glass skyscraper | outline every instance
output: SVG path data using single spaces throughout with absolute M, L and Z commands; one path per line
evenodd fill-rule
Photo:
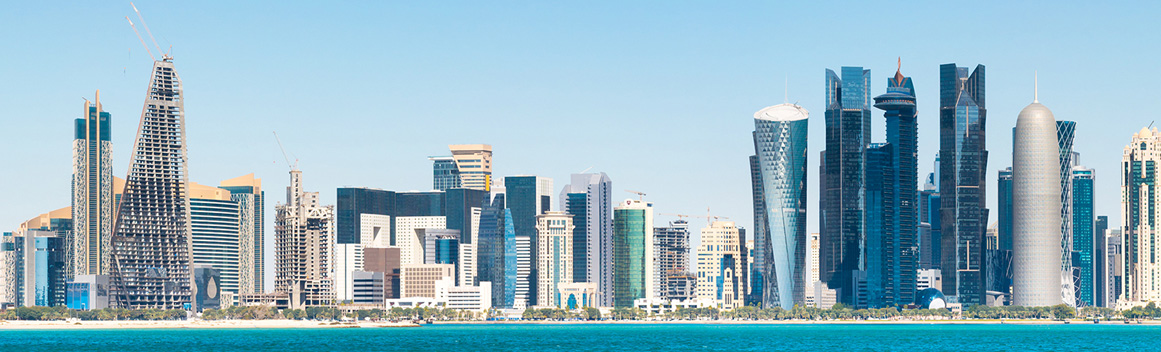
M 108 273 L 111 257 L 111 243 L 114 205 L 112 168 L 111 115 L 103 110 L 98 91 L 94 102 L 85 101 L 84 118 L 75 119 L 75 137 L 73 142 L 72 217 L 75 227 L 69 235 L 69 249 L 67 275 L 70 279 L 76 275 L 103 275 Z
M 461 187 L 461 180 L 458 167 L 453 156 L 440 156 L 438 157 L 429 157 L 428 159 L 433 161 L 433 189 L 444 191 L 448 189 Z
M 265 268 L 264 264 L 265 260 L 265 199 L 264 192 L 261 187 L 261 179 L 257 178 L 252 173 L 247 175 L 223 181 L 218 187 L 231 192 L 231 200 L 237 203 L 241 212 L 239 228 L 240 244 L 240 268 L 251 272 L 239 272 L 239 294 L 264 293 Z
M 551 179 L 535 176 L 506 176 L 504 180 L 507 207 L 511 210 L 513 227 L 517 238 L 529 240 L 529 261 L 538 258 L 538 234 L 536 228 L 536 216 L 550 210 L 552 186 Z M 536 290 L 537 275 L 535 263 L 529 262 L 529 269 L 527 303 L 531 305 L 536 303 L 538 298 Z
M 337 201 L 336 208 L 336 244 L 359 244 L 361 240 L 362 214 L 370 214 L 392 216 L 391 221 L 394 225 L 394 220 L 396 201 L 396 192 L 366 188 L 338 188 L 336 196 Z M 394 226 L 390 226 L 390 231 L 394 233 Z
M 781 307 L 788 310 L 797 305 L 804 304 L 806 285 L 804 272 L 807 268 L 806 259 L 807 134 L 809 112 L 800 106 L 792 104 L 781 104 L 761 109 L 754 114 L 755 130 L 753 134 L 755 150 L 755 155 L 751 157 L 751 173 L 755 212 L 754 250 L 751 283 L 752 296 L 760 301 L 763 307 Z
M 1078 306 L 1096 306 L 1098 268 L 1096 259 L 1100 256 L 1097 250 L 1097 235 L 1095 231 L 1094 204 L 1094 193 L 1095 175 L 1094 170 L 1079 166 L 1071 169 L 1072 203 L 1072 225 L 1073 239 L 1072 248 L 1074 252 L 1072 259 L 1074 269 L 1079 269 L 1079 276 L 1076 288 L 1078 292 L 1076 296 Z M 1102 231 L 1099 236 L 1104 236 Z
M 896 167 L 893 163 L 894 149 L 890 143 L 873 143 L 867 146 L 866 158 L 865 195 L 866 225 L 863 256 L 864 260 L 862 271 L 857 276 L 862 283 L 858 286 L 860 299 L 856 300 L 856 308 L 878 308 L 893 306 L 887 292 L 887 286 L 892 276 L 896 275 L 892 267 L 899 259 L 889 248 L 897 235 L 895 225 L 895 215 L 898 211 L 895 202 L 896 195 L 893 180 L 896 174 Z
M 940 65 L 940 150 L 941 248 L 942 293 L 955 297 L 966 306 L 986 303 L 984 260 L 985 256 L 985 237 L 988 215 L 986 204 L 986 176 L 988 152 L 986 148 L 986 110 L 985 65 L 978 65 L 971 73 L 967 67 L 957 67 L 954 63 Z
M 597 283 L 599 292 L 612 292 L 612 233 L 613 229 L 612 214 L 612 180 L 604 173 L 594 173 L 572 174 L 570 184 L 565 186 L 560 195 L 561 209 L 573 216 L 574 229 L 573 234 L 573 282 L 586 282 Z M 602 305 L 611 305 L 611 297 L 601 295 Z
M 855 298 L 854 272 L 860 270 L 863 261 L 861 245 L 865 236 L 865 211 L 864 207 L 866 147 L 870 142 L 871 120 L 870 71 L 859 67 L 841 67 L 841 78 L 831 70 L 826 70 L 826 101 L 825 124 L 826 138 L 823 164 L 821 209 L 820 266 L 821 281 L 827 282 L 828 288 L 837 290 L 838 302 L 852 304 Z
M 652 297 L 653 282 L 652 203 L 628 200 L 614 209 L 614 258 L 614 307 L 632 307 L 636 299 Z
M 918 186 L 917 127 L 916 98 L 913 83 L 910 77 L 904 77 L 898 69 L 896 74 L 887 80 L 887 92 L 875 98 L 875 107 L 884 110 L 887 144 L 891 146 L 889 164 L 894 170 L 885 170 L 883 188 L 891 190 L 883 193 L 883 207 L 886 212 L 882 223 L 884 257 L 891 259 L 885 262 L 883 277 L 884 300 L 880 303 L 884 306 L 906 305 L 914 302 L 919 257 L 917 232 L 919 224 L 917 192 Z M 875 161 L 868 160 L 869 165 Z

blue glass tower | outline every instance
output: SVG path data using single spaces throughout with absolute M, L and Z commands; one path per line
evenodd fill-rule
M 1094 212 L 1094 193 L 1095 175 L 1094 170 L 1082 167 L 1076 167 L 1071 170 L 1072 203 L 1073 259 L 1073 267 L 1079 270 L 1079 278 L 1077 288 L 1077 306 L 1097 306 L 1097 300 L 1096 278 L 1099 274 L 1097 263 L 1098 252 L 1096 246 L 1097 242 L 1097 234 L 1094 228 L 1095 223 Z M 1102 231 L 1099 236 L 1104 236 Z
M 986 183 L 987 157 L 985 132 L 986 126 L 985 67 L 979 64 L 970 75 L 967 67 L 958 67 L 954 64 L 940 65 L 940 169 L 942 280 L 944 294 L 955 297 L 966 306 L 986 303 L 985 278 L 985 237 L 988 215 L 986 204 Z
M 891 306 L 893 298 L 888 297 L 888 285 L 892 284 L 891 279 L 899 275 L 893 269 L 899 259 L 892 250 L 892 243 L 897 241 L 898 234 L 895 223 L 898 212 L 894 184 L 896 169 L 894 162 L 895 147 L 888 143 L 872 143 L 867 148 L 865 207 L 866 213 L 866 234 L 864 242 L 864 257 L 863 272 L 859 277 L 866 282 L 859 288 L 867 290 L 858 295 L 866 300 L 856 300 L 856 308 L 878 308 Z
M 763 307 L 780 307 L 787 310 L 804 303 L 806 259 L 806 249 L 807 141 L 809 112 L 800 106 L 792 104 L 781 104 L 763 109 L 754 114 L 755 130 L 753 134 L 756 155 L 750 158 L 754 209 L 755 213 L 755 229 L 751 300 L 760 299 Z
M 885 171 L 884 188 L 889 188 L 891 192 L 884 192 L 883 206 L 885 211 L 883 222 L 885 256 L 890 259 L 884 267 L 883 280 L 884 297 L 883 306 L 905 305 L 914 302 L 919 257 L 917 232 L 919 224 L 917 192 L 918 186 L 917 122 L 915 90 L 911 78 L 903 76 L 898 69 L 894 77 L 888 78 L 887 93 L 875 98 L 875 107 L 884 110 L 887 144 L 891 146 L 889 165 L 894 169 Z
M 865 214 L 864 204 L 865 150 L 870 141 L 871 117 L 871 99 L 869 89 L 870 71 L 859 67 L 841 67 L 841 79 L 831 70 L 826 70 L 826 100 L 827 108 L 825 114 L 826 147 L 822 168 L 825 172 L 821 203 L 820 266 L 820 280 L 827 282 L 829 288 L 837 290 L 839 303 L 854 304 L 853 272 L 860 270 L 862 263 L 862 244 L 865 234 L 864 218 Z
M 389 191 L 365 188 L 337 188 L 336 231 L 336 244 L 360 244 L 361 230 L 361 214 L 372 214 L 392 216 L 391 221 L 394 225 L 396 193 Z M 394 226 L 389 230 L 394 234 Z

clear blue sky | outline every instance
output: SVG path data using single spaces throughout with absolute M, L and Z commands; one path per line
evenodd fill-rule
M 809 231 L 817 231 L 818 155 L 823 145 L 824 69 L 849 65 L 872 69 L 873 95 L 882 94 L 899 56 L 918 89 L 920 178 L 928 173 L 938 146 L 938 64 L 987 65 L 989 177 L 988 203 L 995 212 L 995 171 L 1010 165 L 1012 128 L 1018 111 L 1033 100 L 1033 72 L 1039 70 L 1040 99 L 1059 119 L 1077 121 L 1076 146 L 1083 164 L 1097 169 L 1097 212 L 1119 224 L 1118 161 L 1132 134 L 1156 118 L 1161 48 L 1158 2 L 961 2 L 961 6 L 930 2 L 467 2 L 167 2 L 137 1 L 156 39 L 172 52 L 185 85 L 190 179 L 206 185 L 254 171 L 265 182 L 272 220 L 274 202 L 283 201 L 288 171 L 270 131 L 277 130 L 288 151 L 300 160 L 308 190 L 321 191 L 324 201 L 333 204 L 335 187 L 362 186 L 398 190 L 425 190 L 431 187 L 430 155 L 447 154 L 447 144 L 488 143 L 495 147 L 495 175 L 532 174 L 555 178 L 558 191 L 571 173 L 590 168 L 610 174 L 619 198 L 636 197 L 621 189 L 644 190 L 659 212 L 722 215 L 752 228 L 748 156 L 752 154 L 753 112 L 784 101 L 784 82 L 789 81 L 789 98 L 810 110 Z M 0 14 L 0 102 L 2 106 L 0 229 L 10 230 L 26 219 L 70 203 L 72 120 L 82 115 L 83 98 L 100 88 L 103 105 L 114 117 L 115 175 L 124 177 L 152 63 L 123 17 L 136 18 L 127 1 L 50 3 L 25 1 L 8 3 Z M 872 130 L 875 141 L 885 139 L 881 117 Z

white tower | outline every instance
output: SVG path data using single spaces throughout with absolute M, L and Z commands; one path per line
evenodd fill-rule
M 1016 126 L 1013 150 L 1013 289 L 1013 304 L 1020 306 L 1050 306 L 1064 303 L 1061 291 L 1063 280 L 1060 266 L 1061 250 L 1059 156 L 1056 124 L 1052 112 L 1036 100 L 1019 113 Z

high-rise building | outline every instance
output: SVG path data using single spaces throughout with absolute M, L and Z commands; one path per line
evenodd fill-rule
M 985 281 L 986 290 L 994 291 L 1006 294 L 1011 294 L 1012 272 L 1013 215 L 1014 211 L 1013 200 L 1013 169 L 1009 167 L 998 171 L 997 193 L 998 201 L 998 220 L 996 224 L 995 248 L 986 248 Z
M 510 210 L 506 208 L 505 195 L 502 190 L 497 187 L 493 189 L 491 204 L 484 208 L 481 214 L 477 248 L 478 249 L 477 272 L 478 282 L 490 282 L 493 292 L 491 296 L 493 306 L 503 308 L 510 308 L 514 305 L 517 274 L 517 257 L 515 237 L 515 232 L 512 222 Z
M 545 307 L 557 307 L 563 304 L 559 289 L 563 284 L 569 284 L 573 282 L 573 258 L 575 254 L 573 246 L 573 216 L 560 211 L 549 211 L 536 217 L 539 240 L 537 241 L 539 246 L 537 263 L 539 299 L 536 306 Z
M 10 303 L 16 306 L 35 306 L 52 307 L 65 304 L 66 287 L 66 253 L 67 249 L 65 235 L 72 230 L 47 228 L 33 229 L 23 227 L 17 231 L 4 233 L 0 245 L 3 261 L 5 296 L 2 303 Z
M 871 142 L 871 118 L 870 71 L 859 67 L 841 67 L 841 79 L 831 70 L 826 70 L 826 146 L 822 168 L 826 174 L 822 176 L 822 197 L 820 201 L 821 241 L 822 281 L 826 281 L 829 287 L 838 291 L 838 302 L 853 304 L 856 290 L 852 285 L 853 274 L 860 269 L 863 261 L 861 245 L 865 236 L 865 211 L 864 207 L 866 147 Z
M 744 272 L 746 268 L 742 257 L 743 245 L 738 229 L 732 221 L 714 221 L 707 227 L 702 229 L 697 254 L 698 277 L 697 292 L 697 298 L 712 300 L 718 309 L 730 309 L 742 306 L 745 292 Z
M 265 287 L 265 202 L 265 196 L 261 184 L 261 179 L 257 178 L 253 173 L 223 181 L 219 184 L 219 188 L 229 191 L 231 201 L 238 203 L 240 213 L 239 238 L 239 265 L 240 269 L 238 281 L 239 285 L 238 294 L 264 293 Z
M 485 144 L 466 144 L 462 145 L 448 145 L 459 173 L 460 187 L 477 190 L 486 191 L 490 191 L 491 184 L 492 162 L 492 146 Z
M 458 267 L 459 259 L 460 234 L 458 230 L 440 229 L 416 229 L 417 233 L 423 238 L 423 247 L 424 249 L 423 264 L 452 264 Z
M 753 267 L 750 273 L 752 297 L 760 301 L 763 307 L 781 307 L 786 310 L 804 302 L 806 287 L 803 276 L 806 249 L 807 141 L 809 112 L 800 106 L 793 104 L 780 104 L 762 109 L 754 114 L 755 130 L 753 134 L 755 155 L 750 157 L 753 201 L 755 218 Z
M 85 101 L 84 117 L 76 119 L 73 146 L 72 207 L 74 228 L 70 235 L 67 275 L 70 279 L 76 275 L 101 275 L 108 274 L 111 256 L 111 241 L 113 227 L 114 207 L 112 166 L 111 115 L 104 111 L 97 90 L 95 102 Z
M 531 306 L 534 302 L 531 296 L 531 286 L 535 279 L 532 273 L 532 268 L 534 264 L 532 257 L 533 254 L 531 240 L 528 236 L 515 235 L 516 263 L 516 276 L 514 292 L 513 308 L 522 309 Z
M 337 202 L 336 207 L 336 244 L 362 244 L 364 235 L 363 219 L 368 215 L 383 217 L 388 223 L 396 213 L 396 192 L 367 188 L 338 188 L 336 195 Z M 388 238 L 387 244 L 395 243 L 390 240 L 393 226 L 390 222 L 386 227 L 372 225 L 370 234 L 372 238 L 384 236 Z M 380 231 L 386 231 L 386 233 L 375 233 L 376 229 Z
M 435 298 L 446 295 L 446 292 L 438 292 L 454 286 L 454 265 L 450 264 L 415 264 L 413 265 L 403 265 L 401 269 L 401 298 L 423 297 L 428 298 Z
M 884 191 L 884 209 L 891 209 L 883 223 L 884 243 L 884 256 L 889 259 L 884 265 L 883 286 L 885 295 L 884 306 L 905 305 L 914 302 L 919 257 L 917 232 L 919 228 L 917 191 L 919 186 L 918 179 L 916 94 L 911 77 L 904 77 L 898 69 L 894 77 L 888 78 L 887 92 L 875 98 L 875 107 L 883 110 L 886 121 L 886 141 L 891 148 L 890 160 L 895 169 L 886 173 L 885 188 L 891 188 L 889 195 Z
M 940 167 L 939 171 L 941 260 L 942 292 L 946 295 L 955 297 L 958 302 L 967 306 L 986 303 L 984 260 L 985 256 L 984 238 L 989 214 L 986 205 L 986 176 L 988 155 L 985 135 L 986 125 L 985 65 L 977 65 L 974 71 L 970 73 L 967 67 L 958 67 L 953 63 L 940 65 Z
M 1094 243 L 1093 260 L 1094 272 L 1093 276 L 1094 300 L 1093 304 L 1098 307 L 1107 307 L 1108 295 L 1106 275 L 1108 265 L 1107 256 L 1108 247 L 1107 238 L 1105 234 L 1108 228 L 1108 217 L 1103 215 L 1096 216 L 1094 224 Z
M 1077 306 L 1096 306 L 1097 288 L 1096 273 L 1098 253 L 1098 242 L 1095 230 L 1094 196 L 1095 176 L 1094 170 L 1080 166 L 1072 167 L 1071 184 L 1071 212 L 1072 218 L 1067 220 L 1072 221 L 1072 248 L 1074 252 L 1072 258 L 1072 267 L 1079 270 L 1079 275 L 1076 287 L 1077 293 L 1075 297 Z
M 1124 295 L 1124 271 L 1128 266 L 1124 263 L 1125 253 L 1122 234 L 1120 229 L 1108 229 L 1105 234 L 1106 250 L 1106 264 L 1105 271 L 1106 307 L 1116 307 L 1118 300 L 1126 299 Z
M 253 272 L 253 267 L 241 268 L 242 251 L 239 246 L 243 241 L 241 227 L 243 213 L 238 203 L 231 199 L 231 192 L 220 188 L 202 185 L 191 182 L 189 187 L 191 219 L 191 252 L 193 265 L 216 269 L 218 278 L 214 283 L 220 287 L 220 292 L 235 294 L 239 293 L 240 272 Z M 246 235 L 253 235 L 248 230 Z M 253 242 L 251 237 L 247 242 Z
M 426 249 L 425 245 L 426 241 L 426 230 L 446 229 L 446 218 L 442 216 L 403 216 L 395 218 L 395 227 L 396 237 L 394 246 L 400 248 L 401 254 L 401 261 L 402 265 L 421 264 L 426 263 L 425 257 Z
M 444 191 L 448 189 L 462 187 L 461 181 L 459 173 L 459 169 L 454 158 L 450 156 L 434 156 L 427 158 L 433 161 L 433 189 Z
M 1161 301 L 1161 243 L 1156 242 L 1158 219 L 1151 210 L 1161 205 L 1161 168 L 1156 167 L 1161 163 L 1161 136 L 1156 129 L 1143 128 L 1133 136 L 1132 142 L 1124 148 L 1121 169 L 1122 218 L 1120 233 L 1122 237 L 1123 253 L 1121 276 L 1123 281 L 1118 285 L 1120 292 L 1116 300 L 1118 307 L 1135 303 L 1156 302 Z
M 186 160 L 186 135 L 182 85 L 171 58 L 167 54 L 163 59 L 154 62 L 147 98 L 144 104 L 125 188 L 116 213 L 112 239 L 113 263 L 111 274 L 112 298 L 116 306 L 131 309 L 155 308 L 160 309 L 181 309 L 191 302 L 193 273 L 191 269 L 188 179 Z
M 538 236 L 536 228 L 536 216 L 551 210 L 551 196 L 553 191 L 552 180 L 548 178 L 533 176 L 508 176 L 503 179 L 506 193 L 506 205 L 511 210 L 514 230 L 518 242 L 522 236 L 529 241 L 528 268 L 528 289 L 526 298 L 528 304 L 532 305 L 538 302 L 536 282 L 538 282 L 535 261 L 538 256 Z
M 860 292 L 861 299 L 856 301 L 855 306 L 859 308 L 878 308 L 894 306 L 895 296 L 887 294 L 888 284 L 891 279 L 900 277 L 895 264 L 903 259 L 888 248 L 896 241 L 897 234 L 895 224 L 897 209 L 895 188 L 893 181 L 898 170 L 893 160 L 894 146 L 888 143 L 873 143 L 867 146 L 865 173 L 865 191 L 864 195 L 866 211 L 864 249 L 862 254 L 864 262 L 857 281 L 851 284 L 859 286 L 866 293 Z
M 329 304 L 335 300 L 333 258 L 335 253 L 334 220 L 334 206 L 321 206 L 318 192 L 307 192 L 303 189 L 302 172 L 292 168 L 290 184 L 287 188 L 287 203 L 276 205 L 275 242 L 275 291 L 289 294 L 291 308 Z
M 575 251 L 573 259 L 573 282 L 587 282 L 596 283 L 599 290 L 609 292 L 612 286 L 612 237 L 613 231 L 612 210 L 613 206 L 612 195 L 612 184 L 610 178 L 603 173 L 584 173 L 571 175 L 571 183 L 565 186 L 559 197 L 560 209 L 573 216 L 574 231 L 573 247 Z M 598 299 L 609 299 L 604 295 L 596 295 Z M 605 304 L 608 302 L 598 302 L 598 304 Z
M 927 179 L 919 193 L 919 214 L 921 221 L 919 227 L 919 265 L 921 269 L 928 269 L 939 268 L 941 264 L 940 241 L 940 226 L 939 217 L 941 204 L 937 184 L 938 178 L 934 172 L 928 174 Z M 936 170 L 938 170 L 938 155 L 936 161 Z
M 1013 305 L 1024 306 L 1051 306 L 1065 302 L 1061 289 L 1063 280 L 1071 282 L 1071 271 L 1063 278 L 1060 266 L 1061 251 L 1060 184 L 1060 162 L 1056 123 L 1052 113 L 1037 100 L 1023 109 L 1017 119 L 1013 150 L 1012 182 L 1013 186 Z M 1074 293 L 1069 286 L 1066 295 L 1071 297 Z M 945 273 L 945 286 L 948 277 Z
M 615 295 L 613 307 L 633 307 L 635 299 L 648 298 L 656 298 L 654 265 L 653 224 L 653 203 L 638 200 L 626 200 L 614 208 L 614 236 L 613 240 L 614 282 L 613 294 Z
M 997 185 L 998 193 L 998 248 L 1004 250 L 1012 250 L 1012 244 L 1013 223 L 1012 184 L 1012 168 L 1010 167 L 998 171 L 998 180 Z
M 1060 176 L 1061 220 L 1061 261 L 1062 283 L 1062 296 L 1065 304 L 1076 306 L 1076 299 L 1078 292 L 1077 281 L 1078 277 L 1074 278 L 1073 258 L 1074 253 L 1073 246 L 1073 220 L 1072 171 L 1073 167 L 1078 165 L 1079 153 L 1074 152 L 1072 148 L 1076 124 L 1074 121 L 1056 121 L 1056 132 L 1059 157 L 1058 157 Z
M 654 251 L 655 255 L 654 266 L 654 272 L 662 279 L 658 290 L 662 299 L 675 299 L 668 296 L 672 293 L 681 293 L 680 288 L 669 286 L 674 283 L 681 284 L 682 282 L 672 278 L 688 275 L 691 271 L 689 267 L 690 252 L 688 223 L 684 220 L 671 221 L 667 227 L 654 227 Z
M 383 286 L 385 293 L 385 297 L 389 299 L 398 298 L 401 291 L 400 284 L 401 267 L 400 258 L 400 248 L 388 247 L 390 248 L 366 248 L 364 251 L 364 265 L 362 269 L 365 272 L 372 272 L 383 273 L 384 277 L 383 282 Z

